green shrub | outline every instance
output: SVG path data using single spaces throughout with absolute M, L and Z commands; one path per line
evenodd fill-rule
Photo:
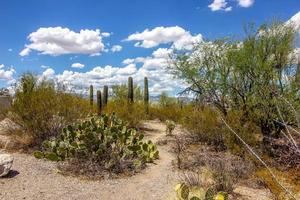
M 44 140 L 57 135 L 64 126 L 84 117 L 86 117 L 90 111 L 89 101 L 80 97 L 69 93 L 59 87 L 53 82 L 46 80 L 39 81 L 37 77 L 29 73 L 23 75 L 21 78 L 19 87 L 17 87 L 13 104 L 10 111 L 11 111 L 10 117 L 15 122 L 22 126 L 22 130 L 24 130 L 24 134 L 27 134 L 33 137 L 32 143 L 28 145 L 39 145 Z
M 114 100 L 110 100 L 104 110 L 104 112 L 110 115 L 114 113 L 120 118 L 126 122 L 129 127 L 134 128 L 139 128 L 143 120 L 147 119 L 147 117 L 145 111 L 143 102 L 134 102 L 133 104 L 129 104 L 126 99 L 122 100 L 118 100 L 112 99 Z
M 115 172 L 120 172 L 125 165 L 130 168 L 135 168 L 145 164 L 145 163 L 152 162 L 159 157 L 159 153 L 154 144 L 150 141 L 143 141 L 143 134 L 141 134 L 132 129 L 127 128 L 124 122 L 114 115 L 103 115 L 99 117 L 93 117 L 88 120 L 68 126 L 63 129 L 61 134 L 52 140 L 47 140 L 43 142 L 44 152 L 35 152 L 34 154 L 37 159 L 43 157 L 54 161 L 67 160 L 73 158 L 80 160 L 91 160 L 101 166 L 108 170 L 111 170 Z

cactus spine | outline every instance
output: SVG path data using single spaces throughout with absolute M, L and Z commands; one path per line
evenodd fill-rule
M 133 86 L 133 81 L 132 77 L 129 77 L 128 80 L 128 101 L 129 103 L 133 103 L 134 101 Z
M 101 115 L 102 107 L 101 92 L 99 89 L 97 92 L 97 114 L 100 115 Z
M 105 85 L 103 89 L 103 107 L 105 107 L 107 105 L 108 101 L 108 86 Z
M 148 82 L 148 78 L 146 77 L 144 77 L 144 103 L 146 114 L 150 113 L 149 112 L 149 97 Z
M 90 96 L 90 105 L 93 106 L 93 85 L 90 85 L 90 90 L 89 88 Z

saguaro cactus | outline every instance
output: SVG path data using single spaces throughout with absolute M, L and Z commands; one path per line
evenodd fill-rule
M 149 97 L 148 82 L 148 78 L 146 77 L 144 77 L 144 102 L 145 110 L 148 115 L 149 112 Z
M 128 80 L 128 101 L 129 103 L 133 103 L 134 101 L 133 85 L 133 81 L 132 77 L 129 77 Z
M 102 107 L 102 105 L 101 92 L 99 89 L 97 92 L 97 114 L 100 115 L 101 115 Z
M 90 94 L 90 105 L 93 106 L 93 85 L 90 85 L 89 94 L 90 92 L 89 96 Z
M 103 107 L 107 105 L 108 101 L 108 86 L 105 85 L 103 89 Z

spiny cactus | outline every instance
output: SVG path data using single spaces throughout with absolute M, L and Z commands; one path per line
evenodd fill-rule
M 143 142 L 143 134 L 127 127 L 123 121 L 118 118 L 114 115 L 102 115 L 98 117 L 93 117 L 86 121 L 67 126 L 68 127 L 63 128 L 62 133 L 56 139 L 48 140 L 43 142 L 43 152 L 38 151 L 34 152 L 34 156 L 39 159 L 44 158 L 54 161 L 66 160 L 68 158 L 72 158 L 93 159 L 105 164 L 105 168 L 110 168 L 125 160 L 134 161 L 133 166 L 135 167 L 157 159 L 159 153 L 155 145 L 151 141 Z
M 90 85 L 89 93 L 90 101 L 90 105 L 93 106 L 93 98 L 94 94 L 93 93 L 93 85 Z
M 133 103 L 134 101 L 134 96 L 133 85 L 133 81 L 132 77 L 129 77 L 128 80 L 128 101 L 129 103 Z
M 146 77 L 144 77 L 144 102 L 146 114 L 150 113 L 149 112 L 149 97 L 148 82 L 148 78 Z
M 108 87 L 106 84 L 103 88 L 103 106 L 104 108 L 107 104 L 108 102 Z
M 174 121 L 170 120 L 166 120 L 166 135 L 168 136 L 172 135 L 173 130 L 174 130 L 176 125 Z
M 101 92 L 99 89 L 97 92 L 97 114 L 100 115 L 101 115 L 102 107 L 102 105 Z
M 228 194 L 225 192 L 219 192 L 215 195 L 214 189 L 210 188 L 205 191 L 206 190 L 202 187 L 189 187 L 187 184 L 183 183 L 179 183 L 175 186 L 175 190 L 176 194 L 178 200 L 228 200 Z

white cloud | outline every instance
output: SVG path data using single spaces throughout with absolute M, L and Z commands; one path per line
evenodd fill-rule
M 43 65 L 39 66 L 44 69 L 51 68 L 50 66 Z
M 225 0 L 215 0 L 208 6 L 212 11 L 216 11 L 221 10 L 228 12 L 226 11 L 231 11 L 232 9 L 232 7 L 231 6 L 227 6 L 228 2 Z
M 146 75 L 149 80 L 149 90 L 151 95 L 157 95 L 164 91 L 172 93 L 186 86 L 186 84 L 179 80 L 174 78 L 171 74 L 166 71 L 167 62 L 166 58 L 158 57 L 150 56 L 152 57 L 139 57 L 132 59 L 126 59 L 124 63 L 130 63 L 123 67 L 116 67 L 108 65 L 103 67 L 104 66 L 97 66 L 90 70 L 85 72 L 79 72 L 67 70 L 63 71 L 62 73 L 53 75 L 54 71 L 48 69 L 44 72 L 42 76 L 49 76 L 61 83 L 66 85 L 70 90 L 71 88 L 77 92 L 82 93 L 87 93 L 89 85 L 92 84 L 97 88 L 101 88 L 104 85 L 112 86 L 118 84 L 126 84 L 129 76 L 133 77 L 134 83 L 139 85 L 143 88 L 143 80 Z M 137 65 L 141 65 L 138 68 Z
M 160 48 L 156 50 L 151 54 L 156 58 L 169 58 L 169 56 L 172 52 L 172 49 L 164 48 Z
M 248 7 L 252 6 L 254 4 L 254 0 L 238 0 L 238 2 L 239 6 L 247 8 Z
M 31 51 L 31 49 L 26 47 L 27 48 L 25 48 L 18 54 L 21 56 L 25 56 L 29 55 L 29 54 Z
M 136 48 L 137 47 L 150 48 L 155 47 L 161 44 L 172 44 L 173 47 L 177 49 L 191 49 L 193 45 L 194 44 L 198 42 L 202 41 L 202 35 L 200 34 L 194 36 L 189 32 L 178 26 L 174 26 L 172 27 L 157 27 L 151 30 L 147 29 L 140 33 L 141 32 L 139 32 L 129 35 L 126 41 L 139 41 L 135 43 Z
M 118 45 L 113 45 L 111 49 L 112 52 L 118 52 L 122 50 L 122 46 Z
M 134 62 L 136 60 L 132 59 L 126 58 L 128 59 L 123 60 L 122 63 L 128 65 L 126 64 L 130 64 Z
M 11 52 L 14 50 L 10 48 L 9 47 L 8 51 Z
M 11 66 L 10 68 L 6 69 L 5 70 L 5 66 L 4 64 L 0 64 L 0 81 L 6 81 L 7 84 L 11 84 L 11 83 L 15 82 L 15 80 L 13 76 L 15 73 L 15 69 Z
M 109 36 L 106 34 L 101 34 L 99 29 L 94 30 L 90 30 L 86 29 L 79 32 L 75 32 L 67 28 L 57 27 L 49 27 L 47 28 L 39 28 L 36 32 L 32 32 L 28 37 L 28 38 L 31 43 L 26 45 L 24 49 L 20 53 L 21 56 L 25 56 L 29 54 L 33 50 L 40 52 L 43 54 L 51 55 L 74 54 L 86 54 L 93 55 L 98 54 L 104 50 L 105 46 L 102 41 L 103 35 Z
M 80 68 L 80 69 L 85 67 L 85 65 L 80 63 L 74 63 L 70 66 L 73 68 Z
M 109 37 L 111 34 L 107 32 L 104 32 L 100 34 L 104 37 Z
M 55 72 L 52 68 L 48 68 L 42 73 L 42 77 L 49 78 L 50 77 L 54 77 L 52 76 L 56 73 Z

